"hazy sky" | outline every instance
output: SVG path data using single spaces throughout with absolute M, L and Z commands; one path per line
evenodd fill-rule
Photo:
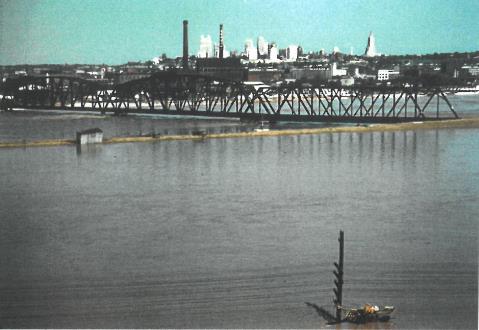
M 306 51 L 324 49 L 329 53 L 335 45 L 348 54 L 352 46 L 355 54 L 363 54 L 370 30 L 376 35 L 377 51 L 388 54 L 415 54 L 439 52 L 459 52 L 479 50 L 479 0 L 276 0 L 155 0 L 0 0 L 0 64 L 37 63 L 97 63 L 118 64 L 130 61 L 147 60 L 164 53 L 171 57 L 180 55 L 182 50 L 182 19 L 189 19 L 190 54 L 198 53 L 200 34 L 210 34 L 214 41 L 218 41 L 218 24 L 224 23 L 226 49 L 242 50 L 246 37 L 255 40 L 260 34 L 268 41 L 275 41 L 281 49 L 291 44 L 300 44 Z

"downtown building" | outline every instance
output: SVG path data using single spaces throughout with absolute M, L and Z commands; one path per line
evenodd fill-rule
M 372 32 L 370 32 L 368 39 L 367 46 L 364 55 L 366 57 L 374 57 L 379 55 L 376 50 L 375 39 L 375 38 Z
M 278 56 L 279 58 L 279 50 L 276 44 L 277 43 L 272 43 L 268 45 L 268 56 L 270 61 L 273 62 L 277 62 L 279 61 Z
M 296 45 L 290 45 L 286 50 L 286 59 L 289 61 L 296 61 L 298 57 L 298 46 Z
M 248 60 L 257 60 L 258 58 L 258 52 L 256 47 L 254 47 L 254 44 L 252 39 L 246 39 L 244 49 L 244 53 Z
M 197 55 L 198 58 L 209 58 L 214 56 L 214 49 L 212 39 L 210 35 L 205 36 L 201 34 L 200 39 L 200 44 L 199 51 Z
M 257 40 L 257 42 L 258 58 L 259 58 L 263 59 L 268 58 L 269 49 L 269 45 L 267 41 L 261 36 L 259 36 Z

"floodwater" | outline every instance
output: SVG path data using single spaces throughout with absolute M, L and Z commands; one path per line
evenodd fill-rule
M 179 141 L 88 146 L 80 149 L 70 146 L 0 150 L 0 328 L 234 328 L 477 329 L 478 307 L 479 131 L 475 129 L 443 129 L 396 132 L 350 133 L 193 141 Z M 305 301 L 331 308 L 333 296 L 333 263 L 338 257 L 338 234 L 341 229 L 345 231 L 344 306 L 365 304 L 394 305 L 397 309 L 389 323 L 329 326 Z M 75 130 L 89 120 L 97 124 L 105 119 L 72 119 L 57 114 L 53 121 L 34 114 L 35 120 L 28 120 L 30 131 L 54 138 L 61 123 Z M 197 120 L 193 128 L 234 129 L 242 125 Z M 106 132 L 130 130 L 132 118 L 117 119 Z M 18 132 L 3 126 L 2 139 L 18 139 Z M 143 118 L 142 125 L 166 125 L 164 120 Z M 180 128 L 194 121 L 171 120 Z
M 238 119 L 207 119 L 203 117 L 151 115 L 153 114 L 131 115 L 124 117 L 118 117 L 111 115 L 102 115 L 94 111 L 36 110 L 28 111 L 0 112 L 0 142 L 23 141 L 31 141 L 43 139 L 75 139 L 76 131 L 98 127 L 104 131 L 105 139 L 117 136 L 137 136 L 154 134 L 158 135 L 179 134 L 190 134 L 195 131 L 203 131 L 209 134 L 251 131 L 259 125 L 255 123 L 242 122 Z M 479 95 L 474 93 L 469 95 L 448 95 L 448 99 L 459 116 L 465 118 L 477 116 L 479 112 Z M 280 122 L 272 124 L 272 129 L 306 128 L 312 128 L 349 125 L 350 124 L 321 123 L 293 123 Z M 445 102 L 441 100 L 440 117 L 453 117 L 453 114 Z M 425 113 L 429 118 L 436 115 L 435 108 L 431 105 Z M 422 96 L 417 100 L 421 106 L 428 101 L 428 97 Z M 365 104 L 368 108 L 370 100 L 368 99 Z

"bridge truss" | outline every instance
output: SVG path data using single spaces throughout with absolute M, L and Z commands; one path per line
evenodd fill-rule
M 70 76 L 30 76 L 8 79 L 4 83 L 0 92 L 3 106 L 33 109 L 56 109 L 110 112 L 118 114 L 137 113 L 222 117 L 236 117 L 263 120 L 349 122 L 393 122 L 458 118 L 457 114 L 443 91 L 438 88 L 396 87 L 379 86 L 371 87 L 336 87 L 332 85 L 284 84 L 278 86 L 250 85 L 238 82 L 215 79 L 193 73 L 179 72 L 163 72 L 154 74 L 149 77 L 115 85 L 110 85 Z

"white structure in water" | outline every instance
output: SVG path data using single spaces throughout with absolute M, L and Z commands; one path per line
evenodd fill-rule
M 214 52 L 213 43 L 210 35 L 205 36 L 201 34 L 200 39 L 200 48 L 198 54 L 197 53 L 198 58 L 209 58 L 214 56 Z
M 375 38 L 372 32 L 370 32 L 368 39 L 368 41 L 364 56 L 369 57 L 373 57 L 378 56 L 376 49 L 375 40 Z
M 92 128 L 94 129 L 90 129 L 82 131 L 76 133 L 76 140 L 77 144 L 84 145 L 82 144 L 102 143 L 103 139 L 103 132 L 101 129 L 97 128 Z

